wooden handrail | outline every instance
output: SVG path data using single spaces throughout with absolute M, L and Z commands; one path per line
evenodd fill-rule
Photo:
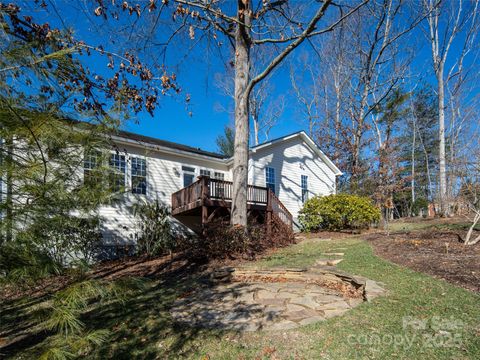
M 194 182 L 188 186 L 172 194 L 172 210 L 194 202 L 201 199 L 202 193 L 202 181 L 201 179 Z
M 215 200 L 231 201 L 233 193 L 233 182 L 211 178 L 207 176 L 200 176 L 199 179 L 190 185 L 172 194 L 172 210 L 184 207 L 201 200 L 201 203 L 208 199 Z M 293 223 L 293 216 L 278 198 L 272 190 L 266 187 L 262 187 L 253 185 L 248 185 L 247 190 L 247 203 L 257 205 L 265 205 L 268 217 L 273 216 L 291 230 Z
M 268 199 L 269 201 L 267 206 L 267 210 L 272 212 L 272 215 L 277 217 L 280 220 L 291 230 L 293 223 L 293 216 L 289 211 L 283 204 L 272 190 L 268 188 Z

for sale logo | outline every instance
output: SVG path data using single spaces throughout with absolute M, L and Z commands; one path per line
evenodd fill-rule
M 463 321 L 453 318 L 442 318 L 437 316 L 427 319 L 423 319 L 407 316 L 402 319 L 402 332 L 398 333 L 380 334 L 373 333 L 367 334 L 353 334 L 348 336 L 347 341 L 353 345 L 361 345 L 368 346 L 373 348 L 380 345 L 398 348 L 410 349 L 415 343 L 425 347 L 441 347 L 446 348 L 462 346 L 462 331 L 464 327 Z

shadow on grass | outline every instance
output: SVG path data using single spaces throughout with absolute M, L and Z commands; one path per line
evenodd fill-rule
M 196 327 L 192 324 L 178 324 L 173 321 L 169 312 L 176 300 L 194 296 L 207 288 L 208 297 L 203 297 L 204 301 L 216 301 L 221 300 L 226 292 L 219 291 L 203 277 L 197 275 L 195 266 L 187 265 L 183 268 L 175 270 L 175 274 L 164 276 L 162 280 L 148 283 L 147 288 L 125 303 L 115 303 L 108 306 L 98 308 L 89 313 L 85 320 L 93 330 L 106 329 L 110 331 L 110 338 L 95 351 L 94 357 L 99 358 L 130 359 L 135 358 L 150 359 L 188 356 L 200 350 L 204 344 L 203 340 L 211 341 L 222 337 L 224 331 L 213 328 L 208 329 Z M 258 309 L 249 309 L 242 307 L 241 312 L 256 311 Z M 189 311 L 187 306 L 183 311 Z
M 93 304 L 91 310 L 81 318 L 86 325 L 86 330 L 107 330 L 109 334 L 107 341 L 95 348 L 92 356 L 98 358 L 130 359 L 135 357 L 143 359 L 165 357 L 171 354 L 186 354 L 195 350 L 196 338 L 203 336 L 220 336 L 221 332 L 176 325 L 171 319 L 169 310 L 176 299 L 196 291 L 201 286 L 207 286 L 205 279 L 201 277 L 201 265 L 190 262 L 184 262 L 179 266 L 170 269 L 168 264 L 162 264 L 147 275 L 152 279 L 147 279 L 143 287 L 125 301 L 115 301 Z M 48 346 L 51 333 L 34 329 L 36 308 L 49 298 L 43 296 L 32 299 L 15 301 L 1 306 L 0 345 L 0 358 L 8 358 L 21 355 L 28 358 L 39 354 Z M 109 270 L 104 276 L 113 275 Z

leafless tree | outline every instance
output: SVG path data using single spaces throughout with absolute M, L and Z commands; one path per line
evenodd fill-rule
M 441 215 L 448 215 L 449 211 L 447 195 L 446 142 L 446 131 L 445 110 L 447 105 L 445 89 L 448 83 L 454 76 L 460 80 L 465 58 L 471 48 L 478 26 L 478 0 L 463 0 L 442 2 L 437 0 L 423 0 L 423 6 L 427 14 L 427 22 L 428 26 L 427 37 L 430 42 L 433 68 L 437 81 L 438 90 L 439 132 L 439 191 L 438 196 Z M 452 69 L 446 73 L 445 67 L 452 47 L 455 43 L 463 49 L 455 60 Z
M 303 56 L 301 60 L 298 64 L 291 64 L 290 69 L 290 78 L 293 90 L 301 109 L 302 122 L 306 120 L 309 136 L 313 137 L 318 128 L 322 114 L 321 108 L 322 96 L 321 92 L 322 88 L 320 84 L 323 80 L 318 68 L 309 60 L 307 56 Z
M 477 150 L 462 159 L 460 168 L 462 169 L 461 176 L 461 183 L 460 192 L 458 195 L 467 211 L 466 216 L 469 220 L 471 224 L 465 236 L 464 241 L 465 245 L 473 245 L 480 242 L 480 234 L 474 237 L 473 237 L 475 229 L 480 220 L 480 149 L 477 148 Z
M 263 81 L 297 48 L 308 39 L 322 35 L 332 31 L 346 19 L 368 2 L 368 0 L 340 1 L 335 3 L 331 0 L 292 3 L 285 0 L 269 1 L 237 0 L 234 7 L 232 1 L 202 0 L 178 0 L 164 1 L 159 5 L 155 0 L 147 3 L 131 4 L 125 2 L 112 4 L 97 0 L 99 6 L 94 13 L 101 18 L 111 16 L 110 7 L 116 7 L 113 18 L 123 11 L 140 18 L 149 14 L 146 35 L 144 42 L 151 41 L 153 34 L 164 34 L 160 41 L 155 41 L 156 46 L 166 48 L 179 33 L 185 33 L 196 44 L 207 37 L 211 43 L 218 44 L 227 43 L 231 45 L 233 58 L 230 63 L 234 66 L 234 101 L 235 137 L 231 218 L 232 225 L 247 226 L 247 193 L 249 137 L 250 101 L 252 91 Z M 271 57 L 255 57 L 260 50 L 266 48 L 273 49 Z M 169 36 L 165 36 L 165 31 L 170 30 L 172 18 L 175 24 L 174 30 Z
M 235 47 L 235 150 L 233 169 L 232 224 L 247 225 L 247 175 L 248 153 L 249 96 L 254 87 L 266 78 L 286 57 L 306 40 L 314 36 L 323 34 L 331 31 L 339 24 L 364 5 L 366 1 L 356 4 L 351 9 L 336 16 L 323 29 L 318 29 L 318 25 L 333 1 L 326 0 L 317 6 L 311 17 L 303 24 L 292 14 L 286 16 L 280 12 L 281 18 L 286 18 L 287 22 L 278 27 L 278 16 L 273 17 L 274 23 L 261 23 L 258 30 L 252 30 L 252 20 L 267 19 L 265 12 L 276 11 L 276 4 L 284 2 L 266 3 L 266 7 L 254 16 L 251 0 L 239 0 L 237 12 L 238 21 L 234 37 Z M 262 70 L 250 78 L 250 71 L 252 60 L 250 50 L 250 46 L 258 46 L 263 44 L 274 44 L 283 46 L 276 56 L 265 64 Z M 260 31 L 267 36 L 257 37 Z
M 311 42 L 320 61 L 315 65 L 319 68 L 312 82 L 318 91 L 305 91 L 301 96 L 297 96 L 307 109 L 318 102 L 315 98 L 322 97 L 326 110 L 321 111 L 323 118 L 318 138 L 330 143 L 334 151 L 330 151 L 331 155 L 341 158 L 340 164 L 350 176 L 350 191 L 358 192 L 360 177 L 366 170 L 362 163 L 362 153 L 371 141 L 365 137 L 372 126 L 377 150 L 381 148 L 383 143 L 382 129 L 373 113 L 375 108 L 395 89 L 404 78 L 411 57 L 398 45 L 424 18 L 423 14 L 410 11 L 403 1 L 386 0 L 370 2 L 338 27 L 326 37 Z M 318 105 L 312 117 L 319 116 Z M 299 86 L 293 81 L 295 89 L 301 90 Z M 321 57 L 325 53 L 330 60 Z M 322 85 L 327 89 L 322 91 Z
M 283 95 L 279 95 L 274 98 L 271 96 L 274 92 L 274 88 L 269 81 L 264 81 L 251 91 L 249 103 L 251 121 L 253 132 L 251 138 L 253 145 L 257 145 L 262 141 L 268 140 L 270 131 L 278 122 L 283 113 L 285 106 L 285 99 Z M 234 83 L 233 81 L 234 73 L 227 70 L 227 73 L 215 73 L 215 86 L 225 95 L 234 100 Z M 216 108 L 219 111 L 226 112 L 233 116 L 233 109 L 221 105 L 217 103 Z

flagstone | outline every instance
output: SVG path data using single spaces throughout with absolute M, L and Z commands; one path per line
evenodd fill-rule
M 384 289 L 377 283 L 365 278 L 352 276 L 331 266 L 322 266 L 318 264 L 310 269 L 284 269 L 280 268 L 257 270 L 253 269 L 237 271 L 229 268 L 224 271 L 220 270 L 211 279 L 223 279 L 210 288 L 202 287 L 185 297 L 180 298 L 174 302 L 171 313 L 174 320 L 191 326 L 239 331 L 276 330 L 287 330 L 295 327 L 311 324 L 335 316 L 340 316 L 350 309 L 364 302 L 384 293 Z M 342 293 L 332 288 L 326 288 L 321 286 L 327 278 L 329 282 L 341 282 L 363 292 L 363 297 L 348 298 L 349 292 Z M 231 282 L 224 281 L 224 274 L 229 274 L 232 280 L 241 275 L 245 281 Z M 258 282 L 258 274 L 264 277 L 262 282 Z

